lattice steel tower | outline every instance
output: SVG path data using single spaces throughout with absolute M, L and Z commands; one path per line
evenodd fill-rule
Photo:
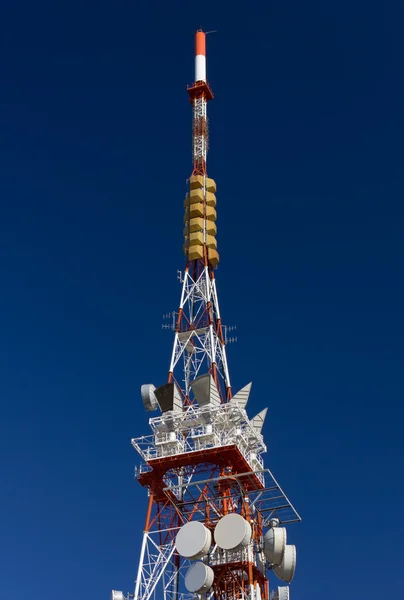
M 269 470 L 264 467 L 262 456 L 266 451 L 262 431 L 267 408 L 251 419 L 245 410 L 251 389 L 251 382 L 233 396 L 226 355 L 224 330 L 220 314 L 214 271 L 219 261 L 216 238 L 216 183 L 207 174 L 208 129 L 207 104 L 214 97 L 206 77 L 205 33 L 199 30 L 196 34 L 195 83 L 188 90 L 193 112 L 193 169 L 184 205 L 184 250 L 187 266 L 181 275 L 182 289 L 179 309 L 174 314 L 174 341 L 167 382 L 156 389 L 152 384 L 143 385 L 141 391 L 144 407 L 149 411 L 160 410 L 160 415 L 149 419 L 151 433 L 131 441 L 143 460 L 135 476 L 148 493 L 148 505 L 134 593 L 125 597 L 122 592 L 112 591 L 112 600 L 133 597 L 137 600 L 186 600 L 199 597 L 226 600 L 246 599 L 251 600 L 289 599 L 289 587 L 284 585 L 270 589 L 268 575 L 274 573 L 282 582 L 290 583 L 294 575 L 296 560 L 296 547 L 286 543 L 286 525 L 301 519 Z

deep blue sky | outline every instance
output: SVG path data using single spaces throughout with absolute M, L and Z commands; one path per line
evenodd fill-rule
M 199 27 L 219 30 L 208 39 L 208 75 L 217 98 L 209 106 L 212 133 L 208 172 L 218 182 L 218 236 L 221 261 L 217 277 L 224 322 L 237 325 L 238 343 L 228 347 L 229 362 L 235 389 L 253 380 L 250 413 L 270 407 L 264 431 L 269 450 L 266 461 L 305 520 L 288 533 L 299 548 L 292 600 L 371 600 L 402 595 L 403 422 L 403 190 L 403 8 L 398 1 L 280 2 L 169 2 L 3 1 L 0 10 L 0 292 L 1 596 L 47 600 L 106 600 L 112 588 L 132 591 L 147 497 L 132 476 L 138 460 L 129 439 L 149 431 L 138 391 L 142 382 L 164 383 L 173 339 L 161 329 L 161 315 L 177 307 L 180 290 L 175 271 L 182 266 L 182 203 L 191 165 L 191 112 L 185 87 L 193 80 L 193 32 Z

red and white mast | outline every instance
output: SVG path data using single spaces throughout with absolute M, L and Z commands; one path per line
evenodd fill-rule
M 206 34 L 201 30 L 196 33 L 195 40 L 195 81 L 197 82 L 201 81 L 206 83 L 207 79 L 206 78 Z
M 193 146 L 193 156 L 194 164 L 193 175 L 206 175 L 206 163 L 208 144 L 207 117 L 207 101 L 213 99 L 213 95 L 207 82 L 206 73 L 206 34 L 201 31 L 197 31 L 195 38 L 195 83 L 189 90 L 194 113 Z
M 282 585 L 270 592 L 268 574 L 273 572 L 283 582 L 290 583 L 294 575 L 296 559 L 295 546 L 286 543 L 286 525 L 301 520 L 269 469 L 265 468 L 262 456 L 266 451 L 262 431 L 267 409 L 249 419 L 246 408 L 251 389 L 251 382 L 232 396 L 225 345 L 214 272 L 219 260 L 216 238 L 216 182 L 207 175 L 208 132 L 207 103 L 214 98 L 206 77 L 206 33 L 197 31 L 195 47 L 195 82 L 188 90 L 193 112 L 193 166 L 184 203 L 184 248 L 186 267 L 181 276 L 182 287 L 180 303 L 174 319 L 174 341 L 167 382 L 156 388 L 151 384 L 143 385 L 141 391 L 144 407 L 149 411 L 159 410 L 160 414 L 149 419 L 151 433 L 132 440 L 132 444 L 143 460 L 136 472 L 136 478 L 148 491 L 149 498 L 134 594 L 126 597 L 120 592 L 112 591 L 112 600 L 188 600 L 192 598 L 222 600 L 289 600 L 289 587 Z
M 208 101 L 213 99 L 213 94 L 206 77 L 206 33 L 198 31 L 195 38 L 195 83 L 188 90 L 193 112 L 193 171 L 188 183 L 189 187 L 184 203 L 184 250 L 187 260 L 186 267 L 182 277 L 182 293 L 176 321 L 174 345 L 169 370 L 169 381 L 175 381 L 181 391 L 186 405 L 193 403 L 191 382 L 201 374 L 207 372 L 211 374 L 218 388 L 223 402 L 231 398 L 231 386 L 226 354 L 225 342 L 219 307 L 214 271 L 219 261 L 216 237 L 216 182 L 207 175 L 208 129 L 207 106 Z

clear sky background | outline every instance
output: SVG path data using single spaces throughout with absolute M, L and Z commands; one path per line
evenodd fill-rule
M 178 307 L 180 289 L 176 270 L 183 268 L 182 225 L 185 182 L 191 171 L 191 112 L 185 86 L 193 81 L 193 32 L 198 28 L 219 30 L 208 39 L 208 76 L 217 97 L 209 106 L 212 139 L 207 171 L 218 183 L 218 241 L 221 258 L 217 279 L 224 322 L 237 325 L 238 342 L 227 349 L 234 390 L 253 380 L 250 415 L 269 406 L 264 433 L 269 449 L 266 461 L 304 519 L 289 529 L 289 542 L 297 544 L 298 560 L 291 600 L 351 600 L 402 597 L 403 475 L 403 186 L 403 9 L 401 2 L 325 1 L 176 2 L 3 0 L 0 10 L 0 456 L 1 598 L 44 600 L 108 600 L 111 588 L 133 591 L 147 496 L 132 475 L 138 460 L 129 439 L 149 432 L 139 393 L 142 382 L 165 383 L 173 335 L 161 330 L 162 314 Z

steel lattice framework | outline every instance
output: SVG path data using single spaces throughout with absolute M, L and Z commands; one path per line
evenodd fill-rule
M 300 517 L 270 471 L 264 466 L 263 455 L 266 451 L 262 430 L 267 408 L 251 419 L 245 410 L 252 386 L 249 384 L 233 396 L 231 385 L 214 271 L 218 258 L 215 239 L 216 185 L 207 175 L 206 167 L 208 146 L 207 102 L 214 97 L 206 78 L 205 33 L 198 31 L 196 35 L 195 82 L 188 90 L 193 112 L 193 170 L 190 180 L 190 191 L 185 200 L 185 251 L 187 258 L 185 271 L 181 274 L 182 292 L 178 309 L 174 314 L 174 340 L 167 383 L 156 389 L 150 383 L 142 387 L 142 398 L 147 410 L 161 409 L 161 415 L 149 419 L 151 433 L 131 440 L 143 462 L 135 470 L 135 477 L 148 492 L 148 505 L 134 592 L 134 600 L 190 600 L 197 597 L 212 598 L 216 600 L 288 600 L 289 592 L 286 587 L 270 592 L 267 572 L 278 564 L 269 562 L 264 546 L 264 528 L 281 526 L 300 521 Z M 234 513 L 240 515 L 251 527 L 251 539 L 244 545 L 228 550 L 214 542 L 207 556 L 201 559 L 213 575 L 213 582 L 209 589 L 197 594 L 188 592 L 184 580 L 193 559 L 186 558 L 176 549 L 176 538 L 179 531 L 192 521 L 197 521 L 212 533 L 224 517 Z M 111 600 L 124 600 L 123 592 L 113 592 Z
M 175 538 L 181 526 L 192 520 L 201 520 L 213 528 L 222 516 L 231 510 L 243 513 L 254 513 L 261 529 L 275 518 L 283 525 L 299 521 L 300 517 L 270 471 L 264 468 L 262 454 L 267 450 L 258 426 L 237 403 L 231 400 L 215 407 L 201 408 L 192 405 L 177 415 L 165 414 L 149 419 L 153 434 L 133 439 L 132 444 L 144 461 L 136 471 L 137 480 L 149 490 L 149 503 L 135 590 L 135 600 L 146 600 L 163 597 L 169 599 L 194 597 L 184 592 L 183 580 L 190 561 L 179 558 L 175 551 Z M 244 580 L 238 573 L 252 570 L 254 578 L 262 587 L 261 598 L 269 598 L 264 568 L 265 558 L 258 546 L 253 546 L 227 554 L 216 547 L 210 557 L 210 564 L 218 575 L 216 588 L 213 588 L 209 596 L 228 600 L 238 598 L 251 598 L 251 591 L 244 586 Z
M 214 378 L 225 398 L 230 397 L 231 389 L 222 324 L 220 315 L 218 299 L 213 269 L 208 265 L 201 265 L 197 263 L 186 268 L 183 277 L 181 298 L 175 334 L 172 356 L 169 371 L 169 379 L 173 377 L 180 386 L 186 399 L 190 401 L 191 395 L 191 382 L 202 372 L 212 372 Z M 175 377 L 176 369 L 181 374 Z

